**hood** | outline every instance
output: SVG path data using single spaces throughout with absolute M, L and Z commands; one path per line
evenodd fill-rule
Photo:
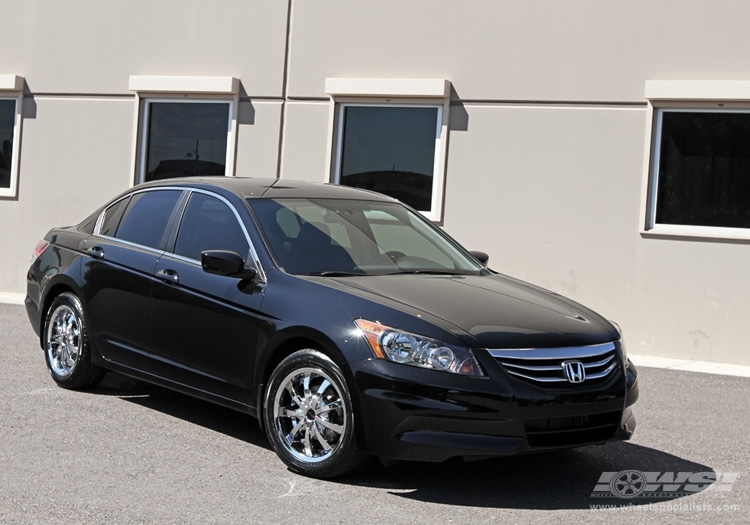
M 571 300 L 529 284 L 501 275 L 444 276 L 403 274 L 397 275 L 334 278 L 338 288 L 380 302 L 396 302 L 438 318 L 458 328 L 454 333 L 471 346 L 483 348 L 527 348 L 590 345 L 616 340 L 619 336 L 613 325 L 594 312 Z

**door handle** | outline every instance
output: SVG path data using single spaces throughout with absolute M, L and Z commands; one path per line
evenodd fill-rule
M 104 259 L 104 249 L 100 246 L 96 246 L 89 248 L 86 252 L 87 254 L 96 259 Z
M 156 275 L 157 278 L 165 282 L 172 284 L 179 284 L 179 274 L 175 270 L 169 269 L 162 269 L 157 272 Z

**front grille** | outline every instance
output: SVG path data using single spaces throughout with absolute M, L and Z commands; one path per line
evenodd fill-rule
M 495 358 L 508 374 L 533 384 L 548 386 L 562 386 L 573 383 L 582 383 L 586 384 L 596 381 L 603 381 L 616 370 L 618 363 L 617 351 L 614 342 L 604 344 L 580 347 L 488 350 L 490 354 Z M 569 370 L 566 373 L 566 363 Z
M 524 424 L 529 445 L 535 447 L 572 446 L 602 441 L 612 438 L 616 433 L 621 417 L 621 411 L 613 411 L 604 413 L 566 417 L 534 419 L 526 420 Z

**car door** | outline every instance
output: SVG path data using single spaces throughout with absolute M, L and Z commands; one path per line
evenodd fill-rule
M 222 197 L 196 190 L 190 196 L 178 229 L 173 249 L 163 254 L 156 265 L 152 307 L 152 318 L 156 343 L 153 350 L 161 361 L 169 367 L 169 378 L 181 384 L 245 403 L 253 404 L 249 395 L 260 311 L 265 288 L 262 280 L 251 283 L 236 278 L 212 274 L 203 271 L 200 260 L 202 251 L 218 249 L 236 251 L 247 260 L 255 261 L 247 233 L 232 205 Z
M 161 189 L 134 193 L 116 202 L 106 209 L 93 235 L 87 239 L 84 246 L 85 258 L 82 270 L 83 293 L 90 321 L 89 328 L 100 352 L 105 359 L 129 366 L 139 367 L 148 362 L 146 355 L 151 344 L 151 321 L 149 316 L 154 268 L 166 245 L 176 206 L 183 191 Z

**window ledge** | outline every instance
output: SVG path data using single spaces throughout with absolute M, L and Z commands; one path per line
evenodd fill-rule
M 154 76 L 130 75 L 129 80 L 129 90 L 139 92 L 162 93 L 196 93 L 233 95 L 239 93 L 239 79 L 229 76 Z
M 384 78 L 325 78 L 325 92 L 332 96 L 373 96 L 396 97 L 436 97 L 445 98 L 450 95 L 450 81 L 443 79 L 404 79 L 398 78 L 394 79 Z
M 750 81 L 645 81 L 645 98 L 651 100 L 715 100 L 738 101 L 750 101 Z
M 16 75 L 0 75 L 0 91 L 22 91 L 24 88 L 24 77 Z
M 750 243 L 750 229 L 698 226 L 689 226 L 658 224 L 652 228 L 645 229 L 640 232 L 643 237 L 703 240 L 706 241 L 722 241 L 744 243 Z

